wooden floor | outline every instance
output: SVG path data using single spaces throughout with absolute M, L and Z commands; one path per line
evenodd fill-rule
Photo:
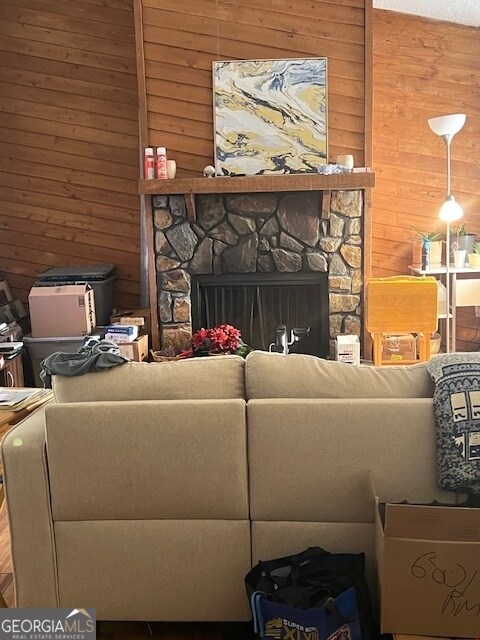
M 6 603 L 9 607 L 13 606 L 14 602 L 13 582 L 11 558 L 10 553 L 10 542 L 5 509 L 5 503 L 3 502 L 0 508 L 0 590 Z
M 217 623 L 184 623 L 132 622 L 110 622 L 102 621 L 97 624 L 97 636 L 98 640 L 159 640 L 250 640 L 254 637 L 251 632 L 251 624 Z M 10 552 L 10 542 L 5 510 L 4 502 L 0 508 L 0 590 L 8 607 L 12 607 L 14 603 L 12 568 Z

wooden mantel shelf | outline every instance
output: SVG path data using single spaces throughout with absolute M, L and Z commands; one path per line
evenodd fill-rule
M 184 194 L 188 217 L 192 221 L 196 220 L 195 201 L 195 196 L 201 194 L 265 193 L 270 192 L 317 191 L 346 190 L 355 190 L 373 187 L 375 183 L 375 173 L 366 172 L 335 174 L 331 175 L 313 174 L 299 174 L 266 175 L 238 177 L 194 178 L 182 178 L 139 181 L 139 194 L 144 195 L 171 195 Z
M 264 175 L 240 177 L 192 178 L 178 178 L 167 180 L 139 180 L 139 193 L 152 195 L 199 194 L 255 193 L 270 192 L 302 191 L 321 190 L 353 190 L 373 187 L 375 182 L 375 174 L 371 172 L 363 172 L 359 173 L 347 173 L 330 175 L 314 174 L 300 174 Z

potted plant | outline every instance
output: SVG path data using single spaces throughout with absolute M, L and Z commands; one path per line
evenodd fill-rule
M 227 324 L 221 324 L 211 328 L 202 328 L 196 331 L 192 337 L 192 344 L 193 356 L 218 355 L 235 354 L 244 357 L 252 350 L 247 344 L 243 342 L 240 331 L 231 325 Z
M 419 231 L 416 227 L 412 227 L 415 233 L 414 239 L 414 243 L 412 247 L 412 266 L 415 268 L 422 268 L 422 252 L 425 242 L 428 241 L 430 245 L 430 268 L 437 268 L 441 266 L 442 260 L 442 253 L 443 235 L 441 232 L 425 231 Z
M 453 252 L 456 250 L 466 250 L 467 255 L 474 253 L 474 247 L 477 238 L 476 234 L 469 233 L 466 224 L 462 222 L 462 224 L 451 227 L 450 236 L 450 244 L 451 262 L 453 259 Z
M 475 242 L 474 244 L 472 253 L 469 253 L 468 256 L 469 265 L 472 267 L 480 267 L 480 242 Z

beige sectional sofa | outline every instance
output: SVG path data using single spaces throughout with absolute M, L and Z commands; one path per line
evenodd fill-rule
M 252 352 L 245 361 L 238 357 L 201 358 L 172 363 L 129 363 L 104 372 L 74 378 L 54 377 L 55 401 L 13 428 L 2 443 L 5 489 L 11 534 L 17 607 L 96 607 L 99 620 L 247 620 L 250 616 L 242 579 L 257 560 L 293 553 L 315 544 L 332 551 L 366 552 L 369 578 L 373 582 L 373 504 L 369 483 L 370 471 L 390 499 L 411 497 L 451 501 L 450 495 L 435 488 L 433 386 L 425 366 L 377 368 L 336 363 L 306 356 Z

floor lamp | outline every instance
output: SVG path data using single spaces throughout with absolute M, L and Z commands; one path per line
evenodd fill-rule
M 442 116 L 429 119 L 428 123 L 432 131 L 443 139 L 447 150 L 447 194 L 444 202 L 439 212 L 439 218 L 446 223 L 446 353 L 450 353 L 450 224 L 463 216 L 463 209 L 456 201 L 454 197 L 451 193 L 451 162 L 450 149 L 452 140 L 455 134 L 459 132 L 464 125 L 466 118 L 466 114 L 451 114 L 453 115 Z

